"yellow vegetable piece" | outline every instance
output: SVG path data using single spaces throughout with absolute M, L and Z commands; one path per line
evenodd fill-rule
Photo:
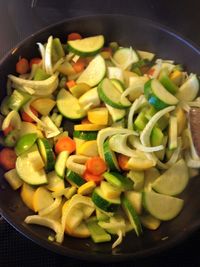
M 21 194 L 20 193 L 22 200 L 27 207 L 32 210 L 34 210 L 33 205 L 33 197 L 36 190 L 36 189 L 25 183 L 24 183 L 22 187 Z
M 130 169 L 137 171 L 140 171 L 148 169 L 156 165 L 156 162 L 154 160 L 148 159 L 144 152 L 138 151 L 136 151 L 135 156 L 130 158 L 128 162 L 127 163 L 127 168 Z
M 99 155 L 98 152 L 97 141 L 95 140 L 89 140 L 91 141 L 87 141 L 82 144 L 78 149 L 79 154 L 84 155 L 90 157 L 98 156 Z
M 183 80 L 183 72 L 179 71 L 180 70 L 176 70 L 172 72 L 169 77 L 170 77 L 171 80 L 178 86 L 180 86 Z
M 45 216 L 49 214 L 55 210 L 59 207 L 62 201 L 62 199 L 63 198 L 60 197 L 56 198 L 52 204 L 41 210 L 39 210 L 39 215 L 41 216 Z
M 81 238 L 86 238 L 90 237 L 90 233 L 85 223 L 83 221 L 81 224 L 74 229 L 71 229 L 67 224 L 65 228 L 65 233 L 71 236 Z
M 87 182 L 78 188 L 78 194 L 83 195 L 87 195 L 91 194 L 95 187 L 96 187 L 96 183 L 94 181 L 90 181 L 88 182 Z
M 75 193 L 76 195 L 77 187 L 73 186 L 65 188 L 64 189 L 58 190 L 52 193 L 52 196 L 56 198 L 56 197 L 65 196 L 65 198 L 70 199 Z
M 33 165 L 33 167 L 35 170 L 39 170 L 43 168 L 44 167 L 44 163 L 40 154 L 38 150 L 28 153 L 28 158 Z
M 64 180 L 58 177 L 55 171 L 54 171 L 47 173 L 48 185 L 47 183 L 46 187 L 48 190 L 56 192 L 57 191 L 63 190 L 65 187 Z
M 177 121 L 178 135 L 179 137 L 182 133 L 184 129 L 185 127 L 186 129 L 186 124 L 187 120 L 186 115 L 184 111 L 181 107 L 178 106 L 174 111 L 173 114 L 177 119 Z
M 107 125 L 108 123 L 108 114 L 109 116 L 108 109 L 105 107 L 98 107 L 100 108 L 96 108 L 88 111 L 87 116 L 88 114 L 88 120 L 92 123 L 102 125 Z
M 74 125 L 74 130 L 79 131 L 97 131 L 101 129 L 105 128 L 105 125 L 91 124 L 77 124 L 79 125 Z
M 61 220 L 62 226 L 65 230 L 65 232 L 72 236 L 81 237 L 86 237 L 90 236 L 89 232 L 87 228 L 87 227 L 83 221 L 91 216 L 95 209 L 94 203 L 92 201 L 90 197 L 83 196 L 78 194 L 76 194 L 69 200 L 63 205 L 62 212 L 62 218 Z
M 52 196 L 50 192 L 44 187 L 38 187 L 34 194 L 33 199 L 33 208 L 35 212 L 37 212 L 53 204 L 54 201 Z
M 74 137 L 75 138 L 73 138 L 76 144 L 76 154 L 80 154 L 79 151 L 79 149 L 82 145 L 83 144 L 86 142 L 85 140 Z
M 14 190 L 16 190 L 20 188 L 23 184 L 23 182 L 18 175 L 16 169 L 12 169 L 10 170 L 5 173 L 4 172 L 4 177 L 9 184 L 12 188 Z
M 37 99 L 32 102 L 31 101 L 31 106 L 36 110 L 42 115 L 47 116 L 53 108 L 55 106 L 56 102 L 56 101 L 50 98 L 39 98 Z
M 75 86 L 69 88 L 69 90 L 72 94 L 74 96 L 77 98 L 78 98 L 85 93 L 90 90 L 91 87 L 87 84 L 85 83 L 78 83 L 80 84 L 76 84 Z

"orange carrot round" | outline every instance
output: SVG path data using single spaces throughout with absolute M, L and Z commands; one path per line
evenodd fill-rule
M 89 173 L 91 172 L 85 171 L 83 175 L 84 180 L 89 181 L 93 181 L 98 184 L 99 183 L 103 180 L 103 176 L 101 175 L 96 175 Z
M 14 169 L 15 167 L 16 160 L 17 158 L 16 154 L 14 150 L 10 148 L 3 148 L 0 152 L 0 165 L 4 168 L 2 169 L 9 170 Z
M 77 33 L 73 32 L 75 33 L 70 33 L 67 38 L 68 41 L 77 40 L 78 39 L 82 39 L 82 36 L 78 33 Z
M 30 67 L 31 69 L 32 67 L 32 65 L 35 64 L 39 64 L 40 63 L 42 59 L 40 58 L 32 58 L 30 61 L 30 65 L 29 63 Z
M 28 122 L 34 122 L 34 120 L 24 111 L 22 111 L 21 116 L 23 121 Z M 31 110 L 33 114 L 37 117 L 38 117 L 38 112 L 32 107 L 30 107 Z
M 99 157 L 93 157 L 89 159 L 88 159 L 86 163 L 86 167 L 87 171 L 94 175 L 100 175 L 106 171 L 107 169 L 107 167 L 105 161 Z
M 55 145 L 55 150 L 56 154 L 58 154 L 63 151 L 68 151 L 69 153 L 70 154 L 75 151 L 76 147 L 75 141 L 69 137 L 61 137 L 61 139 L 60 137 Z
M 119 166 L 121 169 L 126 171 L 127 169 L 128 171 L 127 164 L 127 163 L 129 159 L 129 157 L 122 154 L 119 154 L 117 157 Z
M 16 67 L 16 72 L 20 74 L 26 74 L 29 70 L 29 63 L 27 59 L 23 58 L 22 58 L 17 62 Z

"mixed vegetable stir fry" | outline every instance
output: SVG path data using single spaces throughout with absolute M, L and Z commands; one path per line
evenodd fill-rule
M 48 227 L 56 233 L 55 237 L 49 235 L 49 240 L 61 243 L 64 239 L 64 234 L 80 238 L 91 238 L 96 243 L 114 241 L 112 248 L 120 244 L 127 232 L 134 231 L 137 236 L 141 235 L 144 228 L 155 230 L 160 226 L 161 222 L 173 219 L 181 212 L 185 201 L 178 196 L 186 187 L 190 178 L 198 174 L 200 163 L 198 148 L 199 143 L 193 131 L 195 118 L 200 106 L 200 100 L 197 96 L 199 91 L 199 82 L 196 74 L 188 74 L 181 65 L 176 64 L 171 60 L 156 59 L 154 53 L 136 50 L 131 47 L 121 47 L 115 41 L 105 45 L 104 35 L 100 35 L 83 38 L 79 33 L 71 33 L 64 44 L 57 38 L 50 36 L 45 44 L 38 43 L 41 57 L 32 59 L 20 58 L 16 65 L 16 75 L 8 74 L 7 93 L 1 104 L 2 133 L 0 157 L 0 165 L 6 170 L 4 177 L 14 190 L 20 190 L 21 199 L 29 209 L 36 213 L 25 218 L 26 224 L 36 224 Z M 69 131 L 70 120 L 73 122 L 73 132 Z

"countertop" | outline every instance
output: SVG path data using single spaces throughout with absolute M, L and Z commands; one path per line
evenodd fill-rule
M 134 1 L 128 0 L 108 0 L 104 1 L 86 0 L 82 1 L 78 0 L 53 1 L 49 0 L 0 0 L 0 58 L 20 41 L 43 27 L 67 18 L 81 16 L 90 14 L 111 13 L 134 15 L 147 18 L 158 22 L 171 28 L 194 42 L 200 46 L 200 38 L 199 29 L 200 19 L 199 12 L 200 2 L 196 1 L 166 1 L 138 0 Z M 44 249 L 33 243 L 21 235 L 6 222 L 2 219 L 0 222 L 0 266 L 14 267 L 19 266 L 53 266 L 66 267 L 75 266 L 119 266 L 123 265 L 122 263 L 104 264 L 92 263 L 80 261 L 55 254 Z M 177 266 L 175 267 L 190 266 L 200 266 L 200 256 L 199 251 L 200 231 L 196 231 L 189 239 L 175 247 L 158 255 L 153 256 L 124 263 L 130 266 L 139 267 L 143 266 L 154 267 Z

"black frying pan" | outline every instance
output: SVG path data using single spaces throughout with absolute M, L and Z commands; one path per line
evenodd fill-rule
M 135 257 L 142 257 L 159 252 L 170 247 L 183 240 L 200 227 L 200 196 L 199 191 L 200 185 L 200 181 L 199 177 L 193 178 L 188 187 L 182 195 L 185 201 L 185 206 L 181 214 L 175 219 L 169 222 L 162 223 L 161 227 L 155 231 L 144 230 L 144 235 L 138 238 L 134 233 L 128 234 L 121 245 L 112 251 L 110 243 L 104 244 L 95 244 L 89 239 L 78 239 L 66 236 L 63 244 L 61 245 L 46 240 L 51 232 L 47 228 L 31 225 L 27 225 L 23 222 L 26 216 L 31 214 L 30 210 L 23 205 L 18 192 L 14 192 L 3 179 L 3 171 L 0 169 L 0 209 L 1 213 L 6 220 L 21 233 L 38 244 L 57 253 L 83 259 L 95 261 L 119 261 L 131 259 Z M 10 52 L 5 57 L 0 63 L 0 95 L 1 99 L 5 95 L 6 79 L 7 74 L 15 72 L 15 65 L 20 55 L 31 59 L 38 54 L 36 43 L 46 41 L 49 35 L 58 36 L 64 42 L 68 33 L 73 32 L 78 32 L 84 36 L 100 34 L 105 35 L 107 41 L 116 41 L 125 46 L 132 46 L 137 49 L 144 50 L 148 50 L 156 53 L 159 58 L 172 59 L 179 63 L 183 64 L 190 72 L 198 73 L 200 69 L 200 49 L 169 30 L 161 26 L 144 19 L 134 17 L 117 15 L 98 15 L 72 19 L 48 27 L 26 39 Z

